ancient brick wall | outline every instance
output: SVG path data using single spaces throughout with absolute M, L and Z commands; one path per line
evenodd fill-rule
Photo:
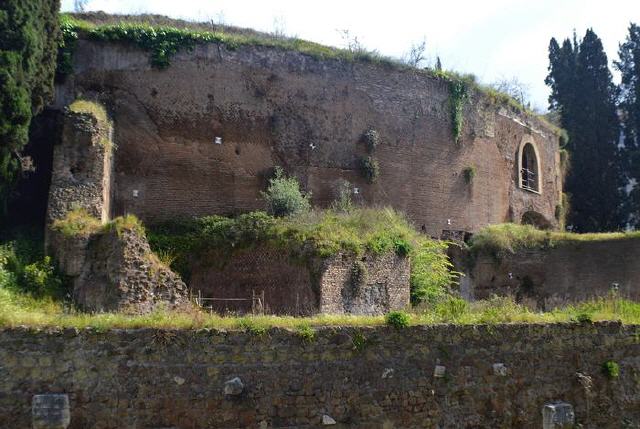
M 409 303 L 409 287 L 410 265 L 409 259 L 392 253 L 381 255 L 367 255 L 361 258 L 340 254 L 326 259 L 318 258 L 300 258 L 289 254 L 286 250 L 261 245 L 252 248 L 234 251 L 232 255 L 224 255 L 214 252 L 194 260 L 190 268 L 191 273 L 188 283 L 193 294 L 217 300 L 203 303 L 222 314 L 227 311 L 243 313 L 253 311 L 258 304 L 269 314 L 309 315 L 318 313 L 345 314 L 384 314 L 391 310 L 404 309 Z M 253 297 L 263 299 L 259 304 Z
M 335 419 L 337 428 L 541 428 L 543 404 L 563 400 L 574 406 L 575 422 L 585 428 L 610 428 L 637 427 L 640 423 L 640 344 L 637 340 L 638 326 L 623 326 L 617 323 L 591 324 L 468 326 L 445 325 L 397 330 L 390 328 L 323 328 L 309 342 L 293 332 L 275 329 L 260 337 L 249 333 L 210 330 L 188 331 L 46 329 L 42 331 L 20 328 L 0 330 L 0 428 L 30 429 L 32 395 L 44 393 L 68 393 L 71 413 L 70 429 L 197 428 L 321 428 L 323 415 Z M 618 378 L 607 378 L 602 371 L 603 362 L 615 361 L 621 370 Z M 225 396 L 225 382 L 238 376 L 244 386 Z
M 471 266 L 465 266 L 462 262 L 464 258 L 454 258 L 458 261 L 457 268 L 467 273 L 461 283 L 463 295 L 472 299 L 486 299 L 492 295 L 513 296 L 519 300 L 541 309 L 547 309 L 600 296 L 606 296 L 614 290 L 618 295 L 636 300 L 640 300 L 640 266 L 637 262 L 640 257 L 640 239 L 631 238 L 627 239 L 587 241 L 557 241 L 555 247 L 541 250 L 521 250 L 513 254 L 507 254 L 497 257 L 491 254 L 482 253 L 474 259 Z
M 314 203 L 326 207 L 335 196 L 336 183 L 343 178 L 359 189 L 355 199 L 373 205 L 389 205 L 404 212 L 430 235 L 439 236 L 443 229 L 473 231 L 489 223 L 520 220 L 526 211 L 536 211 L 555 226 L 554 214 L 561 190 L 558 168 L 558 141 L 551 130 L 535 118 L 525 117 L 491 104 L 485 97 L 474 93 L 464 109 L 464 129 L 459 143 L 453 137 L 448 83 L 413 71 L 366 63 L 316 59 L 296 52 L 260 47 L 241 46 L 233 51 L 212 43 L 175 56 L 166 70 L 151 69 L 147 53 L 118 43 L 105 44 L 80 40 L 77 47 L 73 75 L 57 91 L 57 106 L 69 104 L 78 92 L 97 96 L 107 104 L 115 122 L 115 178 L 113 207 L 115 214 L 135 213 L 148 223 L 181 216 L 235 213 L 264 208 L 260 195 L 274 166 L 280 165 L 299 178 L 304 188 L 312 192 Z M 543 175 L 541 194 L 518 188 L 518 149 L 524 138 L 532 138 L 539 150 Z M 361 174 L 361 159 L 369 154 L 361 137 L 370 128 L 377 130 L 381 140 L 373 154 L 381 166 L 378 182 L 368 185 Z M 463 171 L 471 166 L 477 171 L 472 183 L 466 183 Z
M 61 139 L 54 147 L 52 174 L 47 215 L 47 224 L 62 218 L 73 208 L 84 208 L 91 215 L 105 222 L 110 218 L 110 209 L 112 156 L 112 128 L 110 124 L 99 120 L 93 115 L 88 113 L 78 113 L 67 111 L 64 117 L 63 130 Z

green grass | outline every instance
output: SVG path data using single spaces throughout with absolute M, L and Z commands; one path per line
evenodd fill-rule
M 304 341 L 311 341 L 314 337 L 313 328 L 328 326 L 347 326 L 354 327 L 381 326 L 386 324 L 385 316 L 321 315 L 303 318 L 288 316 L 262 316 L 224 317 L 195 310 L 184 312 L 159 311 L 146 315 L 134 316 L 112 313 L 86 314 L 63 308 L 61 303 L 50 298 L 38 298 L 9 289 L 0 286 L 0 327 L 28 326 L 33 327 L 58 327 L 95 328 L 101 330 L 119 328 L 123 329 L 144 328 L 198 329 L 207 328 L 230 329 L 249 332 L 258 336 L 266 334 L 269 329 L 275 327 L 291 329 L 300 335 Z M 614 298 L 602 298 L 547 312 L 532 311 L 507 298 L 495 298 L 463 305 L 446 303 L 423 311 L 408 312 L 407 326 L 428 325 L 451 323 L 462 325 L 525 323 L 579 323 L 579 315 L 589 312 L 591 321 L 620 321 L 626 324 L 640 324 L 640 303 Z
M 52 229 L 59 232 L 68 237 L 88 236 L 94 234 L 103 233 L 110 230 L 115 230 L 119 236 L 126 230 L 133 230 L 142 235 L 147 234 L 142 224 L 136 216 L 131 214 L 118 217 L 102 225 L 100 220 L 88 213 L 86 209 L 82 208 L 78 208 L 69 211 L 64 218 L 55 220 L 52 226 Z
M 497 255 L 508 253 L 514 253 L 520 250 L 529 249 L 539 249 L 550 248 L 565 244 L 584 242 L 616 240 L 633 239 L 640 238 L 640 231 L 632 232 L 594 233 L 581 234 L 565 232 L 539 230 L 530 225 L 507 224 L 503 224 L 487 226 L 474 234 L 469 245 L 473 255 L 482 252 Z
M 69 110 L 76 113 L 84 113 L 93 115 L 99 122 L 105 123 L 109 122 L 106 110 L 102 105 L 96 102 L 91 101 L 82 99 L 78 99 L 69 105 Z

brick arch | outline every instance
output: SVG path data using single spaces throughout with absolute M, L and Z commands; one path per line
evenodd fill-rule
M 522 138 L 518 150 L 518 164 L 517 179 L 519 188 L 542 195 L 542 169 L 540 153 L 532 135 L 525 134 Z M 536 186 L 534 187 L 529 183 L 527 183 L 526 176 L 524 172 L 523 158 L 527 153 L 535 155 L 535 175 L 533 179 Z

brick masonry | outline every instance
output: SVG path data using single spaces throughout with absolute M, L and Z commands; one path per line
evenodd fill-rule
M 74 100 L 78 93 L 97 97 L 107 105 L 115 124 L 114 137 L 117 148 L 114 161 L 113 214 L 134 213 L 148 224 L 177 217 L 235 213 L 264 208 L 260 195 L 274 166 L 284 166 L 312 194 L 315 205 L 326 206 L 333 201 L 338 181 L 347 180 L 360 191 L 355 198 L 369 205 L 390 206 L 407 213 L 417 226 L 435 237 L 445 230 L 475 231 L 486 224 L 520 220 L 527 210 L 542 214 L 552 225 L 561 190 L 557 136 L 543 123 L 496 106 L 483 96 L 474 93 L 465 107 L 463 135 L 459 143 L 453 141 L 448 83 L 416 72 L 372 64 L 334 60 L 320 60 L 295 52 L 269 48 L 244 46 L 231 50 L 216 44 L 196 47 L 193 52 L 179 52 L 165 71 L 151 68 L 148 54 L 127 45 L 79 40 L 74 58 L 74 73 L 57 91 L 57 105 L 60 109 Z M 543 176 L 541 195 L 518 188 L 517 152 L 524 139 L 533 139 L 540 153 Z M 362 136 L 370 128 L 377 130 L 381 140 L 373 155 L 380 162 L 380 179 L 372 185 L 366 183 L 360 171 L 360 162 L 367 152 Z M 477 172 L 471 184 L 465 181 L 463 170 L 473 166 Z
M 358 258 L 351 255 L 341 254 L 327 258 L 302 258 L 289 255 L 288 251 L 263 245 L 234 251 L 232 255 L 223 255 L 213 252 L 194 260 L 190 270 L 189 286 L 194 294 L 200 293 L 204 298 L 231 299 L 248 299 L 265 296 L 264 309 L 267 313 L 298 315 L 307 315 L 319 313 L 344 314 L 383 314 L 391 310 L 403 309 L 409 305 L 409 286 L 410 266 L 409 259 L 392 253 L 381 255 L 368 254 Z M 219 312 L 247 312 L 252 310 L 251 301 L 214 301 L 211 307 Z
M 582 301 L 599 296 L 606 296 L 613 291 L 620 296 L 640 301 L 640 267 L 637 262 L 640 257 L 640 238 L 626 238 L 628 239 L 584 241 L 555 241 L 555 247 L 541 250 L 521 250 L 513 254 L 507 254 L 497 257 L 491 254 L 481 253 L 469 264 L 465 262 L 470 259 L 458 254 L 453 257 L 459 271 L 465 272 L 466 276 L 461 279 L 461 291 L 467 299 L 485 299 L 494 295 L 511 296 L 536 308 L 549 310 L 554 307 Z
M 391 328 L 322 328 L 313 341 L 306 341 L 291 330 L 273 329 L 259 337 L 249 333 L 203 329 L 192 331 L 59 329 L 38 330 L 22 328 L 0 330 L 0 428 L 31 428 L 31 403 L 33 395 L 44 393 L 69 393 L 72 429 L 195 428 L 319 428 L 324 415 L 336 421 L 336 428 L 542 428 L 542 406 L 557 400 L 573 404 L 577 423 L 586 428 L 631 428 L 640 426 L 640 326 L 626 326 L 616 323 L 589 324 L 466 326 L 445 325 L 410 328 L 398 331 Z M 238 376 L 244 386 L 241 395 L 224 395 L 225 382 Z M 611 380 L 602 373 L 602 363 L 611 360 L 620 365 L 620 377 Z M 357 336 L 365 346 L 353 347 Z

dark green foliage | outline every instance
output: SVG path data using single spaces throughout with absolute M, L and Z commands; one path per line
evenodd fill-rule
M 452 126 L 452 132 L 456 143 L 458 143 L 462 134 L 463 124 L 463 113 L 464 105 L 468 98 L 468 90 L 466 82 L 462 80 L 453 80 L 449 83 L 450 95 L 451 114 Z
M 393 327 L 397 329 L 402 329 L 408 327 L 410 323 L 410 315 L 403 311 L 392 311 L 387 313 L 385 317 L 385 323 L 388 325 Z
M 267 204 L 267 208 L 269 213 L 277 217 L 298 215 L 309 211 L 311 207 L 309 200 L 310 194 L 303 195 L 300 190 L 298 180 L 292 177 L 286 177 L 283 170 L 278 167 L 275 172 L 275 176 L 269 181 L 268 191 L 261 193 Z
M 375 183 L 378 178 L 380 174 L 380 168 L 377 159 L 371 156 L 369 156 L 361 159 L 361 168 L 362 174 L 369 184 Z
M 593 315 L 591 311 L 588 311 L 584 310 L 576 314 L 575 318 L 574 318 L 576 322 L 584 324 L 589 324 L 593 323 Z
M 466 183 L 471 184 L 476 174 L 476 170 L 474 166 L 468 166 L 470 167 L 466 167 L 463 171 L 463 173 Z
M 357 351 L 361 351 L 365 349 L 370 342 L 366 337 L 361 331 L 356 331 L 353 336 L 352 339 L 353 349 Z
M 374 151 L 378 145 L 379 143 L 379 133 L 374 129 L 370 129 L 365 132 L 363 138 L 367 147 L 367 149 L 370 153 Z
M 435 313 L 444 320 L 451 321 L 456 321 L 462 317 L 468 311 L 469 307 L 469 303 L 465 300 L 461 298 L 453 296 L 450 296 L 437 302 L 435 306 Z
M 602 366 L 602 371 L 605 376 L 611 379 L 618 378 L 620 375 L 620 369 L 619 364 L 614 361 L 610 360 L 605 362 L 604 362 Z
M 366 281 L 367 273 L 367 268 L 365 264 L 361 261 L 355 261 L 352 267 L 351 272 L 351 285 L 355 290 L 365 285 Z
M 59 0 L 1 0 L 0 5 L 0 217 L 6 210 L 7 199 L 20 171 L 20 154 L 28 140 L 29 126 L 32 116 L 39 113 L 47 102 L 52 98 L 56 51 L 58 43 L 58 20 Z
M 622 204 L 621 189 L 624 185 L 624 175 L 617 146 L 619 131 L 616 103 L 617 90 L 613 83 L 601 41 L 592 30 L 588 30 L 581 41 L 565 39 L 561 47 L 555 39 L 551 40 L 549 48 L 550 67 L 546 82 L 551 88 L 550 109 L 560 113 L 562 125 L 569 137 L 565 144 L 571 156 L 571 168 L 566 177 L 565 188 L 572 200 L 572 209 L 567 221 L 578 232 L 607 231 L 620 229 L 625 224 L 625 217 L 620 208 Z
M 34 297 L 48 297 L 62 300 L 66 291 L 65 279 L 55 270 L 50 257 L 43 255 L 43 244 L 38 234 L 27 231 L 17 235 L 14 239 L 0 244 L 0 289 L 3 288 L 28 294 Z
M 620 105 L 623 121 L 624 145 L 623 154 L 629 177 L 635 179 L 640 183 L 640 26 L 632 23 L 629 27 L 629 33 L 625 41 L 619 46 L 619 60 L 615 62 L 615 66 L 621 73 L 620 98 Z M 640 224 L 640 187 L 636 186 L 632 191 L 628 203 L 628 209 L 631 215 L 631 221 L 637 228 Z

